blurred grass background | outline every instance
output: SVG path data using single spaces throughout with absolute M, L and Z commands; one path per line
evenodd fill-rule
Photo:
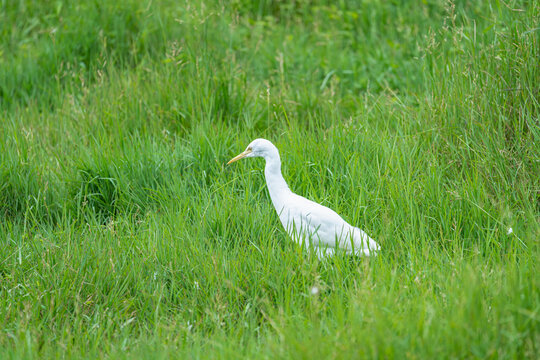
M 345 358 L 538 358 L 540 297 L 538 269 L 540 141 L 540 6 L 535 1 L 265 1 L 19 1 L 0 1 L 0 355 L 4 358 L 40 357 Z M 280 225 L 265 188 L 262 161 L 248 161 L 226 168 L 224 163 L 257 137 L 269 138 L 281 151 L 284 175 L 295 192 L 335 209 L 348 221 L 367 231 L 383 246 L 379 257 L 368 259 L 337 258 L 323 263 L 306 255 L 292 243 Z

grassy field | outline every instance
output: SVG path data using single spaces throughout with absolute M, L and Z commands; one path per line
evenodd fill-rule
M 536 1 L 330 1 L 320 0 L 270 1 L 46 1 L 0 1 L 0 358 L 134 358 L 379 358 L 538 358 L 540 353 L 540 224 L 540 3 Z M 375 238 L 383 249 L 378 257 L 359 259 L 340 257 L 321 262 L 295 245 L 280 225 L 264 184 L 264 160 L 246 160 L 227 167 L 225 163 L 256 137 L 268 138 L 280 149 L 284 175 L 293 191 L 330 207 Z

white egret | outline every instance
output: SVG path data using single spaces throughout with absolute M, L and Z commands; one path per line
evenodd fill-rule
M 228 164 L 247 157 L 262 157 L 266 160 L 265 171 L 265 176 L 268 190 L 273 204 L 278 214 L 280 221 L 293 240 L 302 244 L 306 241 L 313 247 L 318 257 L 332 256 L 335 252 L 342 251 L 350 255 L 366 256 L 375 255 L 380 248 L 378 244 L 363 231 L 349 224 L 334 211 L 324 206 L 307 199 L 292 192 L 289 188 L 281 173 L 281 163 L 278 149 L 269 141 L 265 139 L 256 139 L 249 144 L 246 150 L 230 160 Z

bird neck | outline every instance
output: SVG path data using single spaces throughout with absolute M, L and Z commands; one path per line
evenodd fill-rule
M 265 172 L 265 176 L 268 189 L 272 202 L 278 213 L 281 209 L 285 199 L 285 196 L 291 193 L 289 188 L 281 173 L 281 163 L 279 155 L 277 152 L 272 156 L 266 158 Z

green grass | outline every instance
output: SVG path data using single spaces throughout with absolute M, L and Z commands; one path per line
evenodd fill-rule
M 538 358 L 540 353 L 540 278 L 539 274 L 540 199 L 540 5 L 534 1 L 392 2 L 380 1 L 207 1 L 203 4 L 180 1 L 21 1 L 0 1 L 0 358 L 72 357 L 77 358 L 408 358 Z M 263 160 L 245 160 L 228 167 L 224 164 L 256 137 L 269 138 L 281 151 L 284 175 L 293 191 L 333 208 L 347 220 L 367 231 L 383 248 L 378 257 L 362 259 L 338 258 L 321 262 L 304 252 L 287 237 L 271 204 L 264 182 Z

